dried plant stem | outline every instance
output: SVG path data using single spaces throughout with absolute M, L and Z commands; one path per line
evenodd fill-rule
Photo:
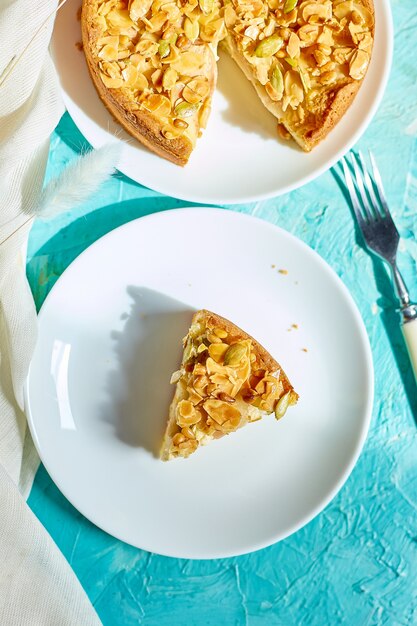
M 35 216 L 32 216 L 27 219 L 17 228 L 9 234 L 6 238 L 1 241 L 0 242 L 0 246 L 1 246 L 5 243 L 11 238 L 21 229 L 25 226 L 31 221 L 35 220 Z

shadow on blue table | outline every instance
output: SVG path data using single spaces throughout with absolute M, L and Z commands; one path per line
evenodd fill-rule
M 417 402 L 416 383 L 401 329 L 399 313 L 397 313 L 398 303 L 395 297 L 392 281 L 383 262 L 374 255 L 370 254 L 376 284 L 380 297 L 377 302 L 381 313 L 381 317 L 402 381 L 405 390 L 408 403 L 417 426 Z M 355 231 L 356 244 L 369 253 L 365 245 L 352 208 L 349 194 L 345 184 L 340 164 L 331 169 L 332 174 L 342 193 L 351 212 Z M 403 366 L 408 363 L 408 367 Z
M 194 203 L 190 203 L 173 198 L 162 196 L 158 197 L 133 199 L 122 202 L 113 203 L 91 212 L 73 221 L 48 240 L 35 254 L 28 264 L 28 276 L 38 311 L 49 292 L 67 266 L 88 247 L 98 239 L 116 228 L 131 221 L 154 213 L 186 206 L 198 206 Z

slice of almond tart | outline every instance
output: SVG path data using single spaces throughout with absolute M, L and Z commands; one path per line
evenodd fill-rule
M 297 403 L 298 396 L 285 373 L 275 359 L 253 338 L 230 321 L 208 310 L 200 310 L 194 314 L 188 334 L 183 340 L 184 348 L 181 368 L 172 375 L 171 382 L 176 384 L 175 394 L 170 406 L 168 422 L 159 458 L 165 461 L 180 457 L 187 457 L 201 446 L 231 433 L 251 422 L 257 421 L 267 414 L 274 414 L 278 420 L 284 415 L 288 407 Z

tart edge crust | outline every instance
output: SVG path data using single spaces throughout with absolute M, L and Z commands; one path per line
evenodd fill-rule
M 97 65 L 92 55 L 90 42 L 94 41 L 95 36 L 94 19 L 94 12 L 91 5 L 91 0 L 83 0 L 81 19 L 81 23 L 83 47 L 88 69 L 100 99 L 116 121 L 131 135 L 141 143 L 158 155 L 178 165 L 184 166 L 187 162 L 193 149 L 192 142 L 185 137 L 179 137 L 172 140 L 165 139 L 161 133 L 162 126 L 158 118 L 145 110 L 139 110 L 134 113 L 129 111 L 129 104 L 124 99 L 120 91 L 116 90 L 118 97 L 114 97 L 111 90 L 104 86 L 99 75 Z

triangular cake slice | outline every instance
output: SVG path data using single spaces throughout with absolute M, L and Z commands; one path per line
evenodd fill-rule
M 169 418 L 160 454 L 161 459 L 165 461 L 178 457 L 188 457 L 200 446 L 233 432 L 251 422 L 257 421 L 265 414 L 274 414 L 277 419 L 281 418 L 289 406 L 297 402 L 298 396 L 285 373 L 275 359 L 253 338 L 230 321 L 206 309 L 195 313 L 188 333 L 184 340 L 184 349 L 181 367 L 171 378 L 171 382 L 176 384 L 175 394 L 170 407 Z

